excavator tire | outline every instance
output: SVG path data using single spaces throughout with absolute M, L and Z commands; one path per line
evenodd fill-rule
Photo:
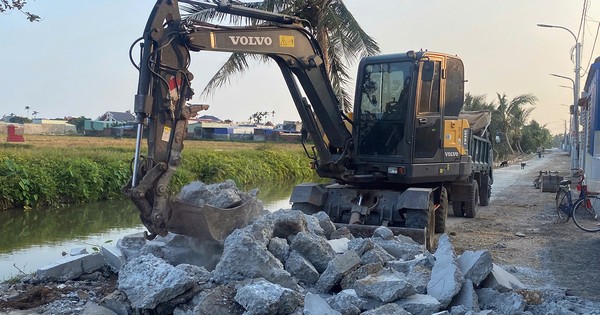
M 452 201 L 452 203 L 453 213 L 455 217 L 464 217 L 465 213 L 464 208 L 464 202 L 460 201 Z
M 474 218 L 476 217 L 477 209 L 479 201 L 479 186 L 477 182 L 478 181 L 473 181 L 473 182 L 470 188 L 470 196 L 469 201 L 464 202 L 463 208 L 464 210 L 465 216 L 468 218 Z
M 479 202 L 480 206 L 487 206 L 490 204 L 491 190 L 491 185 L 489 184 L 490 180 L 489 175 L 485 174 L 481 179 L 479 187 Z
M 408 209 L 405 215 L 406 217 L 405 227 L 408 228 L 420 229 L 424 229 L 426 233 L 425 240 L 425 245 L 428 250 L 433 250 L 435 243 L 435 239 L 434 235 L 435 229 L 435 216 L 433 199 L 430 197 L 428 210 L 416 209 Z
M 446 228 L 446 220 L 448 212 L 448 196 L 446 188 L 442 186 L 440 194 L 440 204 L 438 208 L 435 212 L 435 233 L 444 233 Z
M 314 205 L 309 203 L 303 202 L 292 203 L 292 210 L 299 210 L 308 215 L 311 215 L 316 213 L 320 211 L 320 207 Z

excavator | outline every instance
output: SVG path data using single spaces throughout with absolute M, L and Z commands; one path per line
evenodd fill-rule
M 251 200 L 233 209 L 221 209 L 206 205 L 199 207 L 179 200 L 168 193 L 168 183 L 180 163 L 187 122 L 209 106 L 188 104 L 194 93 L 191 87 L 193 76 L 189 69 L 192 52 L 213 51 L 261 54 L 270 57 L 279 67 L 303 124 L 302 141 L 311 166 L 320 177 L 330 179 L 330 184 L 304 183 L 294 187 L 290 200 L 293 208 L 309 214 L 325 211 L 334 223 L 360 233 L 366 233 L 381 225 L 388 226 L 395 232 L 411 236 L 429 248 L 433 247 L 434 233 L 444 232 L 450 200 L 455 216 L 475 217 L 478 205 L 488 205 L 491 193 L 492 175 L 492 151 L 488 133 L 489 113 L 472 113 L 466 119 L 462 112 L 464 93 L 464 68 L 461 59 L 450 54 L 422 51 L 365 57 L 359 62 L 353 113 L 344 113 L 328 76 L 321 47 L 302 19 L 297 17 L 259 10 L 227 2 L 209 3 L 190 0 L 157 0 L 141 37 L 138 87 L 134 107 L 138 126 L 132 178 L 123 190 L 138 208 L 149 239 L 172 232 L 209 240 L 222 240 L 235 229 L 246 225 L 256 211 L 256 200 Z M 179 3 L 201 6 L 223 13 L 262 20 L 260 25 L 237 27 L 219 25 L 181 18 Z M 140 154 L 145 130 L 147 129 L 147 155 Z

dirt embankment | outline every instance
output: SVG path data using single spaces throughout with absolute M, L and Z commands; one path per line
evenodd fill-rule
M 555 207 L 555 194 L 541 191 L 533 187 L 532 181 L 540 170 L 559 171 L 562 176 L 569 177 L 570 158 L 565 152 L 553 151 L 540 158 L 536 156 L 528 160 L 524 169 L 517 164 L 494 170 L 495 182 L 492 189 L 492 200 L 490 206 L 480 207 L 476 219 L 455 218 L 450 214 L 448 220 L 448 232 L 457 251 L 486 249 L 491 251 L 494 261 L 505 266 L 513 266 L 510 271 L 516 274 L 525 284 L 540 287 L 555 287 L 567 289 L 567 293 L 600 302 L 600 261 L 600 233 L 588 233 L 577 228 L 572 221 L 565 223 L 558 223 Z

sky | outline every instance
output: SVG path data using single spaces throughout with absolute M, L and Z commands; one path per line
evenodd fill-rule
M 553 73 L 573 78 L 575 65 L 570 56 L 576 40 L 566 30 L 537 27 L 538 23 L 560 25 L 578 35 L 583 9 L 583 0 L 457 0 L 453 1 L 431 0 L 425 1 L 403 0 L 344 0 L 346 5 L 366 32 L 377 40 L 383 54 L 425 49 L 459 55 L 465 64 L 465 91 L 475 95 L 486 95 L 489 102 L 497 99 L 497 93 L 504 94 L 510 99 L 522 94 L 531 93 L 539 99 L 530 117 L 543 124 L 554 133 L 562 133 L 569 119 L 567 106 L 573 103 L 572 81 L 548 75 Z M 61 0 L 30 0 L 25 9 L 42 17 L 40 22 L 30 23 L 21 12 L 0 13 L 0 116 L 8 114 L 27 116 L 26 106 L 30 107 L 29 118 L 35 110 L 38 118 L 55 118 L 69 116 L 84 116 L 94 119 L 106 112 L 132 110 L 138 75 L 129 60 L 129 47 L 141 34 L 155 1 L 145 0 L 105 0 L 101 1 Z M 208 98 L 199 98 L 200 93 L 208 81 L 228 58 L 226 53 L 202 52 L 193 54 L 190 70 L 194 75 L 193 87 L 197 92 L 191 102 L 211 104 L 210 110 L 201 113 L 235 121 L 247 121 L 252 114 L 261 111 L 276 112 L 266 118 L 276 123 L 286 120 L 300 120 L 276 63 L 252 64 L 247 72 Z M 586 21 L 578 40 L 583 44 L 581 79 L 582 91 L 590 64 L 600 53 L 600 48 L 593 50 L 600 14 L 600 2 L 589 0 Z M 356 74 L 357 64 L 350 69 Z

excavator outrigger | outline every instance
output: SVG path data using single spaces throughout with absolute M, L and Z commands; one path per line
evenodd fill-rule
M 247 224 L 249 214 L 255 210 L 255 200 L 232 210 L 191 206 L 169 196 L 166 186 L 180 162 L 187 121 L 208 105 L 187 105 L 193 94 L 191 83 L 193 76 L 189 71 L 190 51 L 215 51 L 263 54 L 274 60 L 279 67 L 303 124 L 303 143 L 317 175 L 335 181 L 330 185 L 308 183 L 296 186 L 291 196 L 292 208 L 309 213 L 325 211 L 335 223 L 347 224 L 356 231 L 367 231 L 374 226 L 386 225 L 402 233 L 410 235 L 431 247 L 434 232 L 444 232 L 449 198 L 453 202 L 455 216 L 475 217 L 477 204 L 487 205 L 491 191 L 492 175 L 492 153 L 485 122 L 480 130 L 473 130 L 468 120 L 459 117 L 463 102 L 463 63 L 457 56 L 425 51 L 368 57 L 361 59 L 358 73 L 353 115 L 346 115 L 341 109 L 324 64 L 322 51 L 314 36 L 305 28 L 301 19 L 223 2 L 217 4 L 186 0 L 157 0 L 144 31 L 135 108 L 138 125 L 133 177 L 124 190 L 140 210 L 142 221 L 149 231 L 149 238 L 173 232 L 206 239 L 221 240 L 234 229 Z M 181 18 L 178 2 L 207 7 L 220 12 L 263 20 L 266 25 L 239 27 L 222 26 Z M 143 157 L 140 152 L 143 127 L 149 128 L 147 156 Z M 308 135 L 315 144 L 307 149 Z

